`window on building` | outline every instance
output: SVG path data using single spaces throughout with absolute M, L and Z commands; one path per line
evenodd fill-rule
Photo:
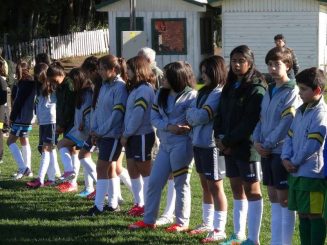
M 152 19 L 152 48 L 160 55 L 172 55 L 170 54 L 182 55 L 187 53 L 186 32 L 186 18 L 166 18 L 164 19 Z

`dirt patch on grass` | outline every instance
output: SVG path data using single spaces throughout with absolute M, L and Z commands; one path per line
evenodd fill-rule
M 85 56 L 69 57 L 60 59 L 60 61 L 63 65 L 66 71 L 70 71 L 71 69 L 76 67 L 80 67 L 85 59 L 92 55 L 87 55 L 89 56 Z M 97 55 L 93 55 L 99 58 L 106 54 L 99 54 Z

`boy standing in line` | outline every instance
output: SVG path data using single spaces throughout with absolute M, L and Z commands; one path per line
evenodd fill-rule
M 261 161 L 263 176 L 263 184 L 267 186 L 269 199 L 271 203 L 271 245 L 291 245 L 295 221 L 295 212 L 287 209 L 288 186 L 287 180 L 288 174 L 282 163 L 281 154 L 284 140 L 295 115 L 295 110 L 301 103 L 298 93 L 299 91 L 295 79 L 290 79 L 287 73 L 292 67 L 292 56 L 290 50 L 285 48 L 275 47 L 268 52 L 265 58 L 269 73 L 272 77 L 274 81 L 269 84 L 268 90 L 263 99 L 261 106 L 260 120 L 257 124 L 253 134 L 254 145 L 256 149 L 261 156 Z
M 312 245 L 323 245 L 326 237 L 326 225 L 322 216 L 324 207 L 324 200 L 326 185 L 324 178 L 323 146 L 326 135 L 327 119 L 327 106 L 322 95 L 324 91 L 326 78 L 322 70 L 313 67 L 303 71 L 296 76 L 296 80 L 300 90 L 299 94 L 304 103 L 298 108 L 296 115 L 288 132 L 288 136 L 285 141 L 281 157 L 283 161 L 283 165 L 290 174 L 288 180 L 289 187 L 288 202 L 288 209 L 298 211 L 299 217 L 299 228 L 301 244 Z

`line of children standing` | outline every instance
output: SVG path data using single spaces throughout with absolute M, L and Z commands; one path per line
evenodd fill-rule
M 134 223 L 128 227 L 132 229 L 147 228 L 154 228 L 160 201 L 160 193 L 171 170 L 173 174 L 177 193 L 176 208 L 176 224 L 167 228 L 168 233 L 188 230 L 190 200 L 189 195 L 189 172 L 192 153 L 189 133 L 192 127 L 195 160 L 204 191 L 204 203 L 210 205 L 213 201 L 215 209 L 214 220 L 210 216 L 212 209 L 203 205 L 203 222 L 207 221 L 209 234 L 202 242 L 222 241 L 226 236 L 224 232 L 227 214 L 227 208 L 221 180 L 224 176 L 223 162 L 214 146 L 212 144 L 212 154 L 198 153 L 209 146 L 201 144 L 201 137 L 195 137 L 203 129 L 212 127 L 207 120 L 211 121 L 217 113 L 213 129 L 219 151 L 224 154 L 226 163 L 226 174 L 230 179 L 234 200 L 234 233 L 229 240 L 221 244 L 259 244 L 259 237 L 263 204 L 259 182 L 261 173 L 258 152 L 261 157 L 264 182 L 268 187 L 268 192 L 272 207 L 272 244 L 291 244 L 294 227 L 295 210 L 299 211 L 301 244 L 324 244 L 326 227 L 322 217 L 324 206 L 326 183 L 323 179 L 323 164 L 322 151 L 326 134 L 326 107 L 322 95 L 325 77 L 321 71 L 315 68 L 308 69 L 298 74 L 296 78 L 300 88 L 300 95 L 304 103 L 295 114 L 295 110 L 299 105 L 295 80 L 288 80 L 287 73 L 291 66 L 290 56 L 287 49 L 275 48 L 269 51 L 266 57 L 266 65 L 275 82 L 267 87 L 262 76 L 255 68 L 253 53 L 246 45 L 234 48 L 230 56 L 231 68 L 228 74 L 226 84 L 222 90 L 216 85 L 224 83 L 224 73 L 223 60 L 218 57 L 211 57 L 200 64 L 201 73 L 207 83 L 195 98 L 195 92 L 190 89 L 190 77 L 184 62 L 174 62 L 165 67 L 163 86 L 157 95 L 151 111 L 152 123 L 157 128 L 161 144 L 158 156 L 150 177 L 145 199 L 144 221 Z M 128 159 L 135 159 L 135 145 L 128 147 L 131 135 L 126 133 L 130 128 L 125 125 L 125 133 L 122 126 L 125 110 L 129 111 L 126 85 L 119 75 L 125 75 L 124 62 L 120 59 L 111 55 L 100 58 L 100 73 L 107 89 L 101 88 L 97 104 L 95 108 L 92 129 L 93 141 L 97 143 L 100 152 L 97 167 L 101 169 L 102 177 L 96 193 L 95 206 L 89 210 L 89 215 L 100 214 L 103 210 L 118 211 L 115 171 L 115 162 L 118 158 L 122 144 L 127 146 Z M 149 101 L 145 100 L 131 99 L 131 111 L 136 109 L 147 110 Z M 144 137 L 140 151 L 148 160 L 146 154 L 151 146 L 151 140 Z M 210 92 L 218 90 L 217 108 L 209 103 Z M 130 80 L 142 82 L 133 68 L 133 58 L 130 62 Z M 109 106 L 104 100 L 110 99 L 102 93 L 116 93 L 117 101 L 111 101 Z M 105 208 L 103 203 L 104 195 L 109 192 L 109 204 Z M 210 68 L 215 62 L 221 65 L 213 70 L 219 74 L 213 75 Z M 245 241 L 246 217 L 248 224 L 248 239 Z M 110 112 L 106 119 L 99 107 Z M 202 124 L 198 122 L 201 118 L 197 113 L 206 117 Z M 217 174 L 216 168 L 222 172 L 211 179 L 212 175 Z M 109 170 L 111 180 L 107 181 L 108 172 L 103 169 Z M 180 146 L 188 148 L 184 151 L 178 150 Z M 207 162 L 213 163 L 207 170 Z M 50 77 L 59 83 L 59 78 Z M 107 147 L 113 150 L 108 155 Z M 216 86 L 210 85 L 213 79 Z M 286 171 L 291 173 L 288 179 Z M 283 218 L 277 220 L 278 214 Z M 181 160 L 175 164 L 176 158 Z M 277 230 L 283 226 L 282 232 Z M 218 99 L 221 92 L 219 106 Z

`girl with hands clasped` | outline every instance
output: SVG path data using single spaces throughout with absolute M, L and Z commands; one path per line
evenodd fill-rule
M 160 148 L 151 171 L 145 205 L 144 220 L 131 224 L 128 229 L 133 229 L 156 228 L 155 224 L 159 209 L 162 190 L 168 179 L 170 173 L 172 173 L 174 179 L 176 192 L 176 205 L 175 207 L 176 223 L 170 226 L 165 230 L 168 232 L 179 232 L 188 230 L 191 198 L 190 186 L 191 161 L 193 156 L 191 139 L 189 135 L 190 127 L 187 123 L 186 118 L 186 111 L 194 100 L 196 96 L 196 92 L 192 88 L 193 77 L 190 68 L 183 62 L 174 62 L 164 66 L 164 73 L 163 86 L 158 92 L 154 103 L 152 107 L 151 118 L 151 122 L 158 130 L 158 136 L 160 140 Z

